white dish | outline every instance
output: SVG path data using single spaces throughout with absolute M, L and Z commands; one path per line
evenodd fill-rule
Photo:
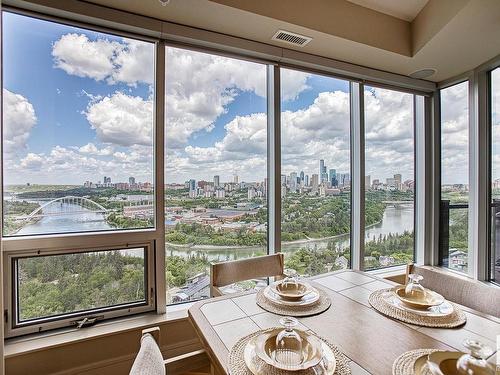
M 320 295 L 318 290 L 311 286 L 311 292 L 307 294 L 299 300 L 288 300 L 284 299 L 274 292 L 272 286 L 267 286 L 264 290 L 264 295 L 267 299 L 273 303 L 285 306 L 298 307 L 303 307 L 312 305 L 318 302 Z

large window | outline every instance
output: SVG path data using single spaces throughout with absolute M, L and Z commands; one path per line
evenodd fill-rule
M 213 261 L 231 260 L 267 254 L 267 125 L 266 102 L 266 65 L 177 48 L 166 47 L 166 111 L 165 206 L 167 303 L 185 302 L 209 296 L 209 264 Z M 232 286 L 234 290 L 253 288 L 259 281 L 245 283 Z
M 101 320 L 106 318 L 153 310 L 155 289 L 153 249 L 155 220 L 154 177 L 154 151 L 155 43 L 80 28 L 9 12 L 2 12 L 2 35 L 3 50 L 2 125 L 3 219 L 2 238 L 11 237 L 2 245 L 5 258 L 5 277 L 6 337 L 76 324 L 78 320 L 91 317 Z
M 364 268 L 369 269 L 404 264 L 414 261 L 414 219 L 415 185 L 414 167 L 415 163 L 415 141 L 413 113 L 413 95 L 396 91 L 366 86 L 364 95 L 365 105 L 365 241 Z
M 351 184 L 350 153 L 349 86 L 347 81 L 281 68 L 281 107 L 281 194 L 281 248 L 285 255 L 285 266 L 296 269 L 300 274 L 313 275 L 349 267 L 350 261 Z
M 469 178 L 468 157 L 469 159 L 468 82 L 464 82 L 441 90 L 441 191 L 440 218 L 440 236 L 439 243 L 440 261 L 442 265 L 451 269 L 466 272 L 468 264 L 468 212 Z
M 122 229 L 146 228 L 154 226 L 153 135 L 154 44 L 55 23 L 11 13 L 3 12 L 3 19 L 3 195 L 3 236 L 15 236 Z
M 500 283 L 500 67 L 491 72 L 490 78 L 491 86 L 491 152 L 491 179 L 492 183 L 491 188 L 491 211 L 492 215 L 491 220 L 491 274 L 490 276 L 495 282 Z

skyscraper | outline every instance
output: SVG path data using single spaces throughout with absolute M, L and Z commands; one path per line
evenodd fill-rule
M 195 191 L 196 189 L 196 181 L 194 179 L 190 179 L 189 182 L 189 189 L 190 193 L 191 191 Z
M 319 164 L 319 173 L 318 175 L 322 181 L 323 174 L 325 171 L 326 170 L 324 160 L 322 159 L 320 159 Z
M 305 175 L 305 186 L 309 186 L 309 175 Z
M 129 185 L 135 185 L 135 178 L 133 177 L 129 177 Z
M 237 184 L 239 183 L 239 179 L 238 175 L 234 175 L 233 180 L 234 183 Z
M 297 174 L 296 172 L 292 172 L 290 175 L 290 191 L 295 192 L 297 189 Z
M 329 172 L 329 177 L 328 181 L 332 187 L 337 187 L 338 185 L 338 181 L 336 171 L 336 169 L 330 169 Z
M 312 191 L 317 193 L 319 182 L 318 174 L 313 174 L 311 180 Z
M 214 187 L 217 188 L 220 186 L 220 177 L 217 175 L 215 175 L 214 178 Z
M 304 182 L 304 171 L 301 171 L 300 174 L 300 181 L 303 182 Z

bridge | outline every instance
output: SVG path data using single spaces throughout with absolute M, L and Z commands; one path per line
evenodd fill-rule
M 45 203 L 36 209 L 32 211 L 29 215 L 17 217 L 17 220 L 29 220 L 49 216 L 54 216 L 75 215 L 90 211 L 97 213 L 106 213 L 108 210 L 100 204 L 84 197 L 70 196 L 57 198 Z M 57 208 L 56 210 L 51 209 L 52 207 Z
M 392 206 L 396 208 L 402 206 L 412 206 L 414 205 L 414 201 L 383 201 L 381 202 L 387 206 Z

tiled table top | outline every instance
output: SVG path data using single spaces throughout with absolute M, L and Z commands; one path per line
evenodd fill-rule
M 339 346 L 351 360 L 352 375 L 363 374 L 391 374 L 390 369 L 395 358 L 404 351 L 423 347 L 463 350 L 461 342 L 468 337 L 477 338 L 496 349 L 496 337 L 500 334 L 500 320 L 486 316 L 464 307 L 468 320 L 464 327 L 457 329 L 438 329 L 415 326 L 392 320 L 376 312 L 368 303 L 368 298 L 371 292 L 392 286 L 396 284 L 361 272 L 341 271 L 313 278 L 315 282 L 329 293 L 332 300 L 332 307 L 324 313 L 313 317 L 299 318 L 302 329 L 310 330 L 328 339 Z M 267 312 L 259 307 L 255 301 L 255 293 L 226 296 L 215 299 L 202 301 L 194 305 L 189 311 L 193 323 L 215 367 L 223 374 L 227 374 L 227 359 L 231 348 L 240 338 L 258 330 L 278 326 L 280 316 Z

